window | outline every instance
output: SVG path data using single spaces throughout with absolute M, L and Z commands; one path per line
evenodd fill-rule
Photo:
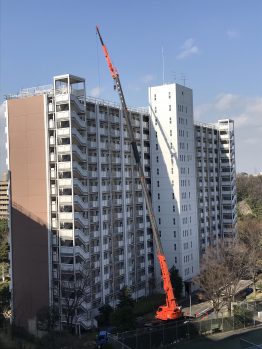
M 158 193 L 158 199 L 160 199 L 160 193 Z
M 174 244 L 174 249 L 176 252 L 176 244 Z
M 158 150 L 158 144 L 156 144 L 156 150 Z
M 161 225 L 161 218 L 159 218 L 159 225 Z
M 170 100 L 171 96 L 171 92 L 168 92 L 168 97 Z
M 154 94 L 154 99 L 156 102 L 156 94 Z
M 158 155 L 156 158 L 156 162 L 158 163 L 159 159 Z
M 171 169 L 171 174 L 173 174 L 173 166 Z
M 176 222 L 175 218 L 173 218 L 173 219 L 173 223 L 175 226 Z
M 159 175 L 159 169 L 157 167 L 157 175 Z
M 175 199 L 175 196 L 173 192 L 172 195 L 172 199 Z
M 175 263 L 177 263 L 177 257 L 175 257 Z
M 171 111 L 171 105 L 169 105 L 169 111 Z
M 174 231 L 174 238 L 176 238 L 176 231 Z
M 158 212 L 160 212 L 160 206 L 158 206 Z
M 173 212 L 175 212 L 175 205 L 173 205 Z
M 157 131 L 155 134 L 155 135 L 157 139 Z
M 160 185 L 159 181 L 157 181 L 157 187 L 161 186 Z
M 157 113 L 157 108 L 155 106 L 155 113 Z
M 170 116 L 169 121 L 170 125 L 172 122 L 172 118 Z
M 172 136 L 172 130 L 170 130 L 170 136 Z

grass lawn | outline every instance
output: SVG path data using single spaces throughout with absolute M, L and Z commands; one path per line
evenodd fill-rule
M 216 349 L 238 349 L 247 348 L 247 346 L 243 347 L 240 346 L 240 338 L 245 339 L 255 344 L 262 344 L 262 328 L 258 328 L 260 329 L 251 330 L 236 334 L 228 335 L 230 334 L 226 333 L 205 337 L 199 338 L 195 340 L 188 342 L 183 342 L 174 345 L 168 346 L 168 349 L 211 349 L 209 348 Z

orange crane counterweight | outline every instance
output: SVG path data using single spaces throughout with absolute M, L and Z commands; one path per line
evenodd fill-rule
M 96 26 L 96 30 L 99 37 L 106 60 L 112 77 L 115 82 L 115 85 L 120 99 L 123 115 L 125 117 L 127 129 L 129 135 L 134 156 L 138 169 L 143 192 L 146 203 L 156 248 L 157 257 L 159 262 L 162 275 L 163 285 L 166 297 L 166 304 L 159 307 L 156 313 L 156 318 L 162 320 L 172 320 L 177 319 L 183 316 L 181 309 L 176 302 L 170 278 L 168 267 L 161 242 L 156 221 L 154 214 L 150 195 L 147 186 L 146 179 L 145 179 L 143 166 L 140 160 L 140 157 L 136 143 L 133 130 L 129 111 L 126 104 L 117 69 L 113 65 L 106 47 L 100 34 L 98 26 Z

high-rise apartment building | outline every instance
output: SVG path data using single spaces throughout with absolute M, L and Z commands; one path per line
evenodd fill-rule
M 215 245 L 220 238 L 227 239 L 234 238 L 236 226 L 236 182 L 235 159 L 234 134 L 234 124 L 232 120 L 227 119 L 223 120 L 219 120 L 217 124 L 212 124 L 196 123 L 195 128 L 196 155 L 198 199 L 199 223 L 200 252 L 204 253 L 207 246 Z
M 84 299 L 79 306 L 75 320 L 80 325 L 86 328 L 91 326 L 98 307 L 105 303 L 115 304 L 118 292 L 124 286 L 130 287 L 134 298 L 145 296 L 149 291 L 150 281 L 153 277 L 153 245 L 138 173 L 136 169 L 124 120 L 119 107 L 112 103 L 85 98 L 85 80 L 71 75 L 55 76 L 53 88 L 39 89 L 31 89 L 7 101 L 8 139 L 8 161 L 11 174 L 12 199 L 11 216 L 12 295 L 13 301 L 13 312 L 16 322 L 27 326 L 28 321 L 34 319 L 36 311 L 44 305 L 53 304 L 59 308 L 62 321 L 66 321 L 66 303 L 67 292 L 84 278 L 88 278 Z M 148 181 L 150 177 L 149 164 L 149 119 L 147 111 L 130 108 L 135 134 Z
M 199 273 L 199 245 L 196 178 L 193 110 L 193 104 L 192 89 L 176 84 L 169 84 L 149 88 L 149 100 L 151 127 L 150 133 L 151 157 L 151 184 L 153 205 L 163 246 L 169 267 L 174 266 L 178 269 L 183 280 L 190 282 L 192 278 Z M 160 281 L 159 269 L 156 264 L 157 277 Z
M 55 77 L 52 86 L 23 90 L 17 96 L 10 96 L 5 103 L 5 111 L 7 128 L 7 159 L 11 190 L 10 230 L 11 282 L 13 318 L 17 324 L 33 328 L 37 310 L 46 305 L 56 305 L 60 312 L 62 323 L 66 322 L 68 295 L 76 287 L 81 287 L 85 292 L 75 312 L 74 323 L 87 328 L 93 325 L 98 307 L 106 303 L 115 306 L 119 290 L 124 286 L 130 287 L 134 298 L 147 295 L 155 283 L 160 288 L 160 270 L 154 255 L 152 235 L 139 178 L 121 108 L 113 103 L 91 98 L 85 96 L 85 79 L 68 74 Z M 177 83 L 149 88 L 149 110 L 130 108 L 134 132 L 152 197 L 153 205 L 164 250 L 169 267 L 176 266 L 186 285 L 190 285 L 192 278 L 199 273 L 199 257 L 209 244 L 234 235 L 236 215 L 234 140 L 233 122 L 229 120 L 220 120 L 217 125 L 194 124 L 192 90 Z

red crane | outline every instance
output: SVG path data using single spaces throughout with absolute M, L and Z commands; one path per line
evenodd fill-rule
M 131 143 L 135 160 L 138 167 L 142 188 L 149 216 L 154 239 L 156 248 L 157 257 L 159 262 L 162 275 L 163 285 L 166 297 L 166 304 L 159 307 L 156 313 L 156 318 L 162 320 L 172 320 L 177 319 L 183 316 L 181 309 L 176 302 L 170 278 L 170 275 L 160 238 L 150 196 L 145 179 L 143 167 L 141 163 L 140 158 L 135 139 L 132 126 L 129 112 L 126 104 L 117 69 L 113 65 L 106 47 L 101 36 L 98 26 L 96 26 L 96 30 L 99 37 L 106 60 L 112 77 L 115 83 L 115 86 L 119 96 L 124 117 L 125 117 L 127 128 Z

